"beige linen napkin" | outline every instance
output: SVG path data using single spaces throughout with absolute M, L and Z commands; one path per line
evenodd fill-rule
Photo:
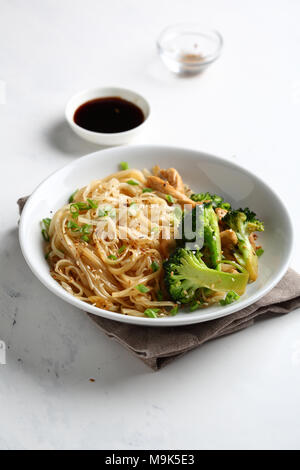
M 159 369 L 174 359 L 212 339 L 238 331 L 252 325 L 256 319 L 274 315 L 288 313 L 300 306 L 300 275 L 290 268 L 281 281 L 265 296 L 251 306 L 225 317 L 207 322 L 181 327 L 145 327 L 132 325 L 106 319 L 87 313 L 91 320 L 108 336 L 114 339 L 129 350 L 154 370 Z M 21 212 L 28 198 L 22 198 L 17 201 Z

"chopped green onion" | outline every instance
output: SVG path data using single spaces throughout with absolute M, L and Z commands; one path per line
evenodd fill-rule
M 169 313 L 170 313 L 170 315 L 174 316 L 178 313 L 179 307 L 177 304 Z
M 153 261 L 151 265 L 151 268 L 153 272 L 157 272 L 158 271 L 160 267 L 158 263 L 155 261 Z
M 123 245 L 119 248 L 118 253 L 118 254 L 122 254 L 126 249 L 126 245 Z
M 44 229 L 41 231 L 43 237 L 46 242 L 50 242 L 48 241 L 50 240 L 48 232 Z
M 94 209 L 98 208 L 98 202 L 90 199 L 87 199 L 87 200 L 89 204 L 90 208 Z
M 78 218 L 79 214 L 79 211 L 82 211 L 91 209 L 99 207 L 97 202 L 90 199 L 88 199 L 88 204 L 87 204 L 83 202 L 78 202 L 71 204 L 70 209 L 71 214 L 74 219 Z
M 46 242 L 49 242 L 50 240 L 49 233 L 48 233 L 51 222 L 51 219 L 49 218 L 44 218 L 46 219 L 42 219 L 41 224 L 41 228 L 42 228 L 41 232 L 43 237 Z
M 143 188 L 142 192 L 145 193 L 149 193 L 153 192 L 153 189 L 151 188 Z
M 82 240 L 88 243 L 90 240 L 88 236 L 86 235 L 82 235 L 81 240 Z
M 132 180 L 128 180 L 127 183 L 128 184 L 135 186 L 135 185 L 139 185 L 140 184 L 136 181 L 131 179 Z
M 70 197 L 68 201 L 69 203 L 73 203 L 74 199 L 75 196 L 78 191 L 78 188 Z
M 87 204 L 84 202 L 78 202 L 73 205 L 76 205 L 79 210 L 88 210 L 90 208 L 89 204 Z
M 72 216 L 72 218 L 76 219 L 77 217 L 78 219 L 79 213 L 79 209 L 77 204 L 71 204 L 70 208 L 70 212 Z
M 149 308 L 144 311 L 144 315 L 150 318 L 157 318 L 157 313 L 161 312 L 160 311 L 160 309 L 155 309 Z
M 136 289 L 140 291 L 141 293 L 145 293 L 149 292 L 150 289 L 144 285 L 142 284 L 140 284 L 136 286 Z
M 46 218 L 42 220 L 42 222 L 47 230 L 48 229 L 49 229 L 51 223 L 51 219 L 50 218 Z
M 241 297 L 238 294 L 233 291 L 229 291 L 226 296 L 225 299 L 219 301 L 220 305 L 224 306 L 230 304 L 235 301 L 236 301 Z
M 72 221 L 68 221 L 67 228 L 71 229 L 74 232 L 79 232 L 80 230 L 80 226 L 76 223 Z
M 47 261 L 51 252 L 51 249 L 49 252 L 45 254 L 45 258 Z
M 87 224 L 85 224 L 81 227 L 80 231 L 84 234 L 90 234 L 91 229 L 91 225 Z
M 163 299 L 163 295 L 161 290 L 158 290 L 156 294 L 157 298 L 158 301 L 162 301 Z
M 265 251 L 261 248 L 260 248 L 256 250 L 256 254 L 258 257 L 262 256 L 262 255 L 264 252 Z
M 101 209 L 99 209 L 98 213 L 98 217 L 103 217 L 107 216 L 107 212 Z
M 174 208 L 174 212 L 173 213 L 176 218 L 176 219 L 181 220 L 182 216 L 182 209 L 181 211 L 180 207 L 177 206 Z
M 159 227 L 157 226 L 155 226 L 151 228 L 151 232 L 153 232 L 157 233 L 159 231 Z
M 105 208 L 100 208 L 98 211 L 98 217 L 105 217 L 109 215 L 112 217 L 115 217 L 116 215 L 116 211 L 111 205 L 107 205 L 103 207 Z
M 111 255 L 108 256 L 108 259 L 115 260 L 117 260 L 117 257 L 116 256 L 111 254 Z
M 129 164 L 126 162 L 120 162 L 120 169 L 124 171 L 129 169 Z
M 173 197 L 170 195 L 166 195 L 166 197 L 165 195 L 166 199 L 168 202 L 173 204 L 175 202 Z
M 201 303 L 199 301 L 195 301 L 191 303 L 190 306 L 190 311 L 192 312 L 196 310 L 200 307 Z

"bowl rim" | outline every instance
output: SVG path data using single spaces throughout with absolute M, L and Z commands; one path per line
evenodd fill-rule
M 205 310 L 201 310 L 201 315 L 199 319 L 193 315 L 178 317 L 173 317 L 171 322 L 170 317 L 160 318 L 135 317 L 124 315 L 95 307 L 89 304 L 77 299 L 66 291 L 58 284 L 50 284 L 50 273 L 45 277 L 33 264 L 30 257 L 30 253 L 27 252 L 25 240 L 25 226 L 27 214 L 36 194 L 46 181 L 68 168 L 75 166 L 81 161 L 98 157 L 100 152 L 108 154 L 112 152 L 119 152 L 120 154 L 129 147 L 120 147 L 101 150 L 88 154 L 65 165 L 61 168 L 53 172 L 40 183 L 33 192 L 26 203 L 21 215 L 19 225 L 19 240 L 22 253 L 27 263 L 31 270 L 35 275 L 50 291 L 70 304 L 82 310 L 104 318 L 125 323 L 152 327 L 165 327 L 182 326 L 191 324 L 195 324 L 223 317 L 235 312 L 241 310 L 257 301 L 269 292 L 277 284 L 287 271 L 293 251 L 294 241 L 294 230 L 291 216 L 286 206 L 274 190 L 261 178 L 257 176 L 246 168 L 230 160 L 201 151 L 182 147 L 163 145 L 154 145 L 146 144 L 142 145 L 134 145 L 134 148 L 142 151 L 146 148 L 172 150 L 187 152 L 204 156 L 212 161 L 223 164 L 240 171 L 246 175 L 256 180 L 264 187 L 268 190 L 285 215 L 288 223 L 287 232 L 289 236 L 288 254 L 274 278 L 258 291 L 248 298 L 221 308 L 219 313 L 210 318 L 209 309 Z
M 189 67 L 194 67 L 205 66 L 210 64 L 214 62 L 220 55 L 224 45 L 224 41 L 223 37 L 219 31 L 215 29 L 206 28 L 202 28 L 201 24 L 194 22 L 183 22 L 181 23 L 177 23 L 171 24 L 164 28 L 159 35 L 157 41 L 156 39 L 156 44 L 158 51 L 166 55 L 173 60 L 177 62 L 185 63 L 184 61 L 175 58 L 173 54 L 166 49 L 164 47 L 161 42 L 165 34 L 170 30 L 177 27 L 182 27 L 186 26 L 199 28 L 198 34 L 202 35 L 207 32 L 216 36 L 218 42 L 215 49 L 215 52 L 212 54 L 204 56 L 204 60 L 196 61 L 192 63 L 188 63 Z
M 115 85 L 109 86 L 108 85 L 99 87 L 86 88 L 72 95 L 68 100 L 65 107 L 65 118 L 69 125 L 80 133 L 85 133 L 86 135 L 107 138 L 111 137 L 112 138 L 120 136 L 121 137 L 125 137 L 133 133 L 137 130 L 141 129 L 148 121 L 151 113 L 151 108 L 148 100 L 140 93 L 128 88 L 116 86 Z M 120 94 L 120 98 L 122 92 L 128 92 L 134 94 L 135 96 L 143 101 L 148 109 L 147 115 L 144 114 L 144 120 L 142 123 L 135 127 L 126 131 L 119 132 L 105 133 L 101 132 L 91 131 L 80 126 L 74 121 L 74 114 L 77 109 L 82 105 L 91 100 L 83 98 L 81 104 L 76 107 L 72 107 L 72 101 L 80 97 L 88 94 L 94 92 L 100 93 L 99 98 L 103 97 L 100 92 L 108 89 L 117 90 L 116 93 Z

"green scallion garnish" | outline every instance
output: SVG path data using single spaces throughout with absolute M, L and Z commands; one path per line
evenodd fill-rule
M 42 229 L 41 232 L 43 237 L 46 242 L 49 242 L 50 240 L 49 233 L 49 228 L 51 223 L 51 219 L 49 218 L 44 218 L 46 219 L 42 219 L 41 224 Z
M 80 226 L 76 223 L 73 221 L 68 221 L 67 228 L 71 229 L 71 231 L 75 232 L 79 232 L 80 230 Z
M 150 289 L 144 285 L 142 284 L 140 284 L 136 286 L 136 289 L 140 291 L 141 293 L 145 293 L 149 292 Z
M 129 169 L 129 164 L 126 162 L 120 162 L 120 168 L 123 172 L 124 171 Z
M 149 193 L 153 192 L 153 189 L 151 188 L 143 188 L 142 192 L 145 193 Z
M 98 212 L 98 217 L 103 217 L 107 216 L 107 212 L 105 210 L 101 209 L 99 209 Z
M 153 261 L 151 265 L 151 268 L 153 272 L 157 272 L 158 271 L 160 267 L 158 263 L 155 261 Z
M 173 197 L 170 195 L 168 194 L 165 196 L 167 201 L 172 204 L 175 202 Z
M 169 312 L 171 316 L 174 316 L 178 313 L 179 307 L 177 304 L 173 309 L 169 310 L 171 311 Z
M 156 309 L 149 308 L 145 310 L 144 313 L 145 316 L 151 318 L 157 318 L 157 313 L 161 312 L 160 311 L 160 309 Z
M 115 260 L 117 260 L 117 257 L 116 256 L 111 254 L 111 255 L 108 256 L 108 259 Z
M 46 218 L 42 220 L 42 222 L 47 230 L 48 229 L 49 229 L 51 223 L 51 219 L 50 218 Z
M 192 312 L 200 308 L 201 303 L 199 301 L 195 301 L 191 303 L 190 306 L 190 311 Z
M 79 209 L 77 204 L 71 204 L 70 208 L 70 212 L 72 216 L 73 219 L 77 219 L 79 215 Z
M 87 199 L 88 202 L 91 209 L 95 209 L 98 208 L 98 202 L 90 199 Z
M 75 196 L 78 191 L 78 188 L 69 198 L 68 202 L 71 203 L 73 203 L 74 199 Z
M 122 254 L 126 249 L 126 245 L 122 245 L 118 250 L 118 254 Z
M 256 254 L 258 257 L 262 256 L 262 255 L 264 252 L 265 251 L 261 248 L 259 248 L 256 250 Z
M 92 226 L 88 224 L 84 224 L 81 228 L 80 231 L 84 234 L 90 234 L 91 228 Z
M 176 206 L 174 209 L 174 213 L 173 211 L 174 217 L 176 217 L 176 219 L 181 220 L 182 218 L 182 211 L 180 207 Z
M 135 185 L 139 185 L 140 184 L 136 181 L 131 179 L 132 180 L 128 180 L 127 183 L 128 184 L 135 186 Z
M 41 232 L 43 237 L 46 242 L 49 242 L 50 238 L 49 239 L 49 235 L 46 229 L 42 229 L 42 230 Z
M 90 208 L 89 204 L 88 204 L 84 202 L 78 202 L 73 204 L 76 205 L 79 210 L 88 210 Z

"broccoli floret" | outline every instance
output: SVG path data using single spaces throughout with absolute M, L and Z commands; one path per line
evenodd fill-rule
M 208 268 L 201 258 L 200 252 L 194 253 L 194 251 L 178 248 L 164 265 L 165 275 L 165 284 L 172 299 L 176 301 L 184 304 L 197 301 L 199 297 L 199 289 L 204 287 L 215 291 L 226 292 L 233 291 L 240 295 L 244 294 L 248 280 L 248 273 L 227 273 Z
M 251 244 L 249 238 L 250 234 L 256 231 L 264 231 L 264 224 L 256 218 L 256 214 L 247 208 L 228 212 L 223 219 L 223 222 L 227 224 L 236 233 L 238 240 L 238 246 L 239 252 L 235 253 L 237 260 L 240 264 L 244 265 L 248 272 L 250 281 L 256 281 L 258 274 L 258 258 L 254 248 Z
M 207 201 L 211 201 L 214 208 L 218 207 L 224 209 L 229 210 L 231 209 L 231 205 L 229 203 L 225 202 L 221 196 L 211 194 L 208 192 L 204 193 L 192 194 L 191 199 L 196 202 L 201 202 L 207 200 Z
M 251 233 L 257 231 L 264 231 L 264 223 L 257 219 L 256 214 L 248 208 L 242 209 L 241 208 L 237 211 L 243 213 L 246 215 L 247 225 L 249 233 Z

